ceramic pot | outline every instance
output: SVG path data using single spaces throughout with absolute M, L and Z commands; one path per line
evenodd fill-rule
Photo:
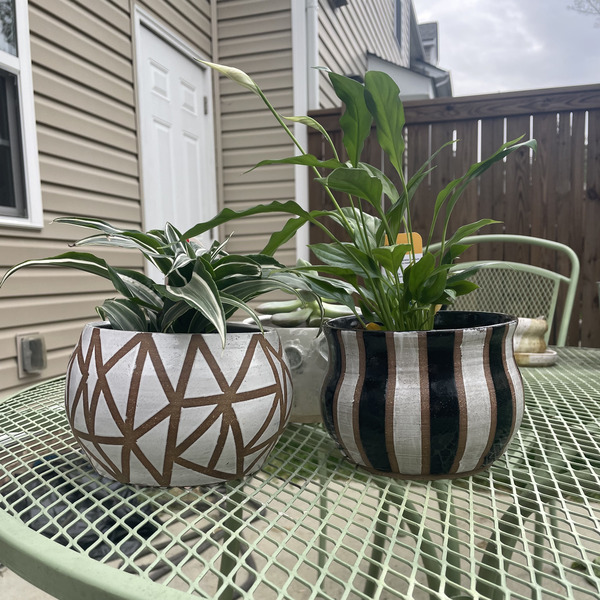
M 218 334 L 170 334 L 115 331 L 106 324 L 94 323 L 85 327 L 68 365 L 66 393 L 66 412 L 75 438 L 98 473 L 121 482 L 155 486 L 194 486 L 238 479 L 259 469 L 281 435 L 289 419 L 292 396 L 290 371 L 277 333 L 273 330 L 262 333 L 244 326 L 228 328 L 227 344 L 223 350 Z
M 293 386 L 293 400 L 290 421 L 296 423 L 313 423 L 322 422 L 320 394 L 328 367 L 328 353 L 326 337 L 322 334 L 317 336 L 318 328 L 312 327 L 279 327 L 277 331 L 281 339 L 288 362 L 290 366 Z
M 545 335 L 549 326 L 545 318 L 525 318 L 519 317 L 514 339 L 514 345 L 515 353 L 541 353 L 546 351 Z
M 349 460 L 371 471 L 400 478 L 421 480 L 467 476 L 489 467 L 504 451 L 521 423 L 524 405 L 523 385 L 513 352 L 513 338 L 517 320 L 502 314 L 442 311 L 437 314 L 434 330 L 425 332 L 369 331 L 358 329 L 354 316 L 334 319 L 325 324 L 330 362 L 322 394 L 322 409 L 325 426 Z

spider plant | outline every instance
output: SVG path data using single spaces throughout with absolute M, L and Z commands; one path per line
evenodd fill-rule
M 185 239 L 175 227 L 168 223 L 163 230 L 142 231 L 118 228 L 103 220 L 77 217 L 60 217 L 54 221 L 96 230 L 94 234 L 75 242 L 72 246 L 107 246 L 139 250 L 146 260 L 164 275 L 164 283 L 157 283 L 147 276 L 135 270 L 110 266 L 104 259 L 88 252 L 72 251 L 56 256 L 25 261 L 8 270 L 0 282 L 0 288 L 16 271 L 29 266 L 52 266 L 78 269 L 110 280 L 120 297 L 105 300 L 96 310 L 102 319 L 109 321 L 113 329 L 142 332 L 185 333 L 218 333 L 224 346 L 226 338 L 226 321 L 239 309 L 249 314 L 260 328 L 260 318 L 247 303 L 259 295 L 276 290 L 312 297 L 301 278 L 285 270 L 283 266 L 271 256 L 261 254 L 244 256 L 226 253 L 225 243 L 214 242 L 208 249 L 190 239 Z

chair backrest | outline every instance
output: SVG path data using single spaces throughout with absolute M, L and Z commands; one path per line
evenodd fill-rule
M 525 263 L 501 260 L 483 260 L 457 263 L 451 270 L 458 271 L 477 265 L 480 269 L 470 279 L 481 287 L 470 294 L 458 297 L 449 310 L 482 310 L 505 313 L 520 317 L 536 318 L 542 316 L 546 317 L 548 324 L 546 343 L 549 338 L 555 314 L 560 286 L 564 284 L 566 288 L 566 295 L 557 333 L 556 345 L 565 346 L 580 270 L 578 257 L 570 247 L 558 242 L 529 236 L 505 234 L 487 234 L 467 237 L 461 243 L 472 244 L 489 243 L 515 243 L 541 247 L 552 250 L 566 258 L 570 266 L 569 275 L 563 275 L 551 270 Z M 431 250 L 439 249 L 439 244 L 433 244 Z

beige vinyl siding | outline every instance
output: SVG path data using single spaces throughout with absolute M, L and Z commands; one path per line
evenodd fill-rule
M 68 243 L 86 234 L 85 230 L 51 223 L 58 216 L 72 214 L 103 218 L 126 227 L 140 227 L 142 219 L 140 191 L 131 12 L 134 1 L 127 0 L 29 0 L 32 65 L 44 215 L 44 228 L 40 231 L 0 227 L 0 274 L 19 261 L 62 253 L 68 250 Z M 94 307 L 115 294 L 108 282 L 95 277 L 69 270 L 33 268 L 16 273 L 0 291 L 0 398 L 40 379 L 64 374 L 69 356 L 84 323 L 97 318 Z M 175 33 L 207 55 L 211 56 L 210 0 L 145 0 L 137 3 L 161 21 Z M 32 332 L 44 334 L 48 355 L 48 367 L 41 376 L 17 379 L 15 335 Z M 113 265 L 141 269 L 142 262 L 137 253 L 107 248 L 103 253 Z
M 408 55 L 401 52 L 400 47 L 395 35 L 395 0 L 363 0 L 359 2 L 350 2 L 345 6 L 333 10 L 328 0 L 320 0 L 318 24 L 319 32 L 319 64 L 344 75 L 363 75 L 367 67 L 367 53 L 372 53 L 384 59 L 402 66 L 408 66 Z M 319 100 L 321 108 L 328 108 L 340 105 L 334 94 L 326 74 L 322 73 L 320 77 L 319 92 Z
M 282 202 L 295 199 L 294 171 L 292 166 L 265 167 L 244 173 L 264 158 L 279 158 L 293 155 L 293 146 L 259 98 L 249 91 L 222 77 L 219 83 L 220 124 L 222 151 L 222 201 L 224 205 L 237 211 L 259 203 L 277 200 Z M 293 115 L 291 0 L 222 0 L 217 3 L 218 29 L 218 62 L 242 69 L 255 79 L 277 109 L 284 115 Z M 264 247 L 271 233 L 281 227 L 286 218 L 276 216 L 250 218 L 225 225 L 223 234 L 235 233 L 229 244 L 230 251 L 256 252 Z M 282 262 L 293 264 L 296 259 L 295 243 L 291 241 L 277 255 Z
M 139 0 L 137 4 L 163 23 L 176 35 L 189 45 L 195 48 L 208 57 L 212 56 L 211 37 L 211 13 L 210 0 Z

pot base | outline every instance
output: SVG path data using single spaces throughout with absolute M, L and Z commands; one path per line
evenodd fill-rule
M 419 475 L 404 474 L 393 472 L 387 472 L 374 469 L 356 463 L 347 457 L 344 457 L 352 464 L 362 470 L 374 475 L 391 478 L 401 481 L 411 481 L 422 482 L 427 481 L 452 480 L 470 477 L 486 471 L 491 467 L 491 464 L 466 472 L 448 474 L 428 475 L 423 474 Z

